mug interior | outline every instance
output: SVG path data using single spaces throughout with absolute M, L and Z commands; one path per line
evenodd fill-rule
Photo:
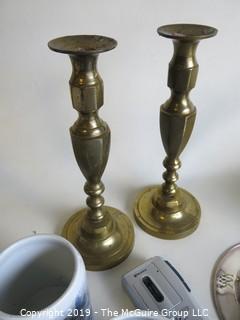
M 58 239 L 47 236 L 35 236 L 23 240 L 15 244 L 0 255 L 0 311 L 13 315 L 19 315 L 22 309 L 33 311 L 38 311 L 46 308 L 60 297 L 67 289 L 74 275 L 75 265 L 75 258 L 73 253 L 67 243 Z

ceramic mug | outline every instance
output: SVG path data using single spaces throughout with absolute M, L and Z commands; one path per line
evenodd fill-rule
M 92 311 L 89 299 L 85 266 L 82 258 L 73 245 L 63 238 L 56 235 L 34 235 L 21 240 L 12 245 L 0 254 L 0 320 L 20 320 L 27 316 L 29 320 L 36 319 L 47 320 L 80 319 L 84 320 L 88 319 L 92 319 Z

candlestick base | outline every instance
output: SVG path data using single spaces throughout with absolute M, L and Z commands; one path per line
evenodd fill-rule
M 134 243 L 134 232 L 132 224 L 129 218 L 119 210 L 112 207 L 104 206 L 103 209 L 104 215 L 104 219 L 99 222 L 94 223 L 88 219 L 88 209 L 86 208 L 82 209 L 71 217 L 64 226 L 62 235 L 76 247 L 82 256 L 86 265 L 87 270 L 98 271 L 109 269 L 121 263 L 131 253 Z
M 135 204 L 134 211 L 135 218 L 139 226 L 148 233 L 159 238 L 173 240 L 183 238 L 194 232 L 198 226 L 200 221 L 201 211 L 199 204 L 195 197 L 187 191 L 181 188 L 178 188 L 178 193 L 175 199 L 171 202 L 166 203 L 162 194 L 162 186 L 153 186 L 145 189 L 139 196 Z M 162 204 L 157 207 L 154 203 L 154 199 L 158 199 L 158 202 Z

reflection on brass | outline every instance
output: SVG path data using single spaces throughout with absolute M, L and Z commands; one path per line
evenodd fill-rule
M 98 116 L 98 111 L 103 104 L 103 82 L 97 70 L 97 62 L 98 54 L 116 48 L 117 42 L 113 39 L 101 36 L 93 36 L 82 35 L 78 36 L 69 36 L 56 39 L 49 42 L 49 48 L 54 51 L 62 53 L 69 54 L 72 63 L 73 71 L 70 80 L 70 87 L 73 107 L 79 112 L 79 118 L 70 129 L 71 138 L 74 152 L 78 165 L 87 181 L 84 187 L 84 189 L 88 196 L 87 201 L 88 208 L 82 209 L 70 218 L 66 224 L 63 231 L 63 235 L 77 247 L 83 257 L 88 270 L 102 270 L 110 268 L 122 262 L 130 253 L 133 247 L 134 239 L 134 232 L 132 224 L 127 216 L 115 208 L 104 206 L 104 199 L 102 195 L 104 188 L 101 178 L 108 160 L 110 144 L 110 130 L 107 124 Z
M 190 90 L 194 88 L 196 81 L 198 70 L 198 65 L 195 56 L 196 50 L 199 40 L 211 37 L 217 34 L 217 29 L 207 26 L 186 24 L 165 25 L 158 29 L 159 35 L 173 39 L 174 49 L 173 57 L 169 64 L 168 85 L 171 90 L 171 97 L 161 106 L 160 113 L 160 128 L 163 144 L 167 155 L 163 163 L 166 170 L 163 174 L 165 182 L 160 186 L 155 186 L 145 189 L 137 199 L 134 210 L 135 216 L 138 223 L 145 231 L 154 236 L 165 239 L 177 239 L 182 238 L 192 233 L 197 227 L 199 223 L 201 212 L 200 207 L 197 201 L 190 193 L 183 189 L 177 187 L 176 182 L 178 178 L 177 170 L 181 165 L 179 158 L 189 139 L 194 125 L 196 114 L 196 108 L 190 100 L 189 95 Z

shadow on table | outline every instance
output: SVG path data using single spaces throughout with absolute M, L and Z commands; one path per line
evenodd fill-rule
M 107 295 L 111 297 L 111 302 L 114 306 L 117 311 L 121 312 L 122 308 L 123 309 L 135 310 L 135 307 L 122 287 L 121 282 L 121 277 L 132 269 L 143 263 L 146 259 L 137 255 L 133 252 L 126 260 L 119 265 L 111 269 L 101 272 L 100 271 L 101 279 L 104 283 L 105 290 L 108 291 Z

